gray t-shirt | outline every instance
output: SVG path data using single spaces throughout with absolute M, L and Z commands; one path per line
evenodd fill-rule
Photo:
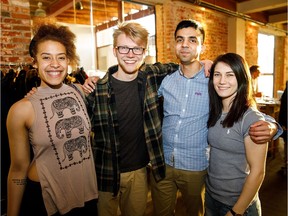
M 210 145 L 210 157 L 208 171 L 208 175 L 206 181 L 206 191 L 216 200 L 227 205 L 232 206 L 236 203 L 241 192 L 247 176 L 250 172 L 250 168 L 247 162 L 244 142 L 244 138 L 248 135 L 250 125 L 260 120 L 264 120 L 264 118 L 260 112 L 250 107 L 245 113 L 240 121 L 236 123 L 230 128 L 223 128 L 221 123 L 226 117 L 227 113 L 223 113 L 221 117 L 217 122 L 214 127 L 209 128 L 208 135 L 208 141 Z M 258 197 L 256 195 L 254 199 Z

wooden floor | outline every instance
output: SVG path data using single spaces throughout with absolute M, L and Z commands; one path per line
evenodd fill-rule
M 265 179 L 260 190 L 259 195 L 261 201 L 262 209 L 262 216 L 287 216 L 287 174 L 286 176 L 282 174 L 281 169 L 284 163 L 284 144 L 282 139 L 280 138 L 274 157 L 268 153 L 267 161 L 266 174 Z M 178 194 L 177 206 L 175 216 L 185 216 L 185 208 L 181 199 L 181 194 Z M 151 198 L 149 192 L 148 203 L 147 208 L 145 216 L 153 216 L 153 208 Z
M 269 156 L 267 159 L 266 176 L 264 181 L 260 190 L 260 198 L 262 205 L 262 210 L 263 216 L 287 216 L 287 174 L 285 175 L 281 172 L 281 168 L 284 164 L 284 143 L 282 139 L 281 139 L 277 147 L 276 153 L 274 158 Z

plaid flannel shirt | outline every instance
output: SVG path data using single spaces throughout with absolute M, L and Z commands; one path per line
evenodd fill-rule
M 99 191 L 112 192 L 116 195 L 118 194 L 120 182 L 119 157 L 119 129 L 115 99 L 115 95 L 111 86 L 111 75 L 119 70 L 117 65 L 109 68 L 107 74 L 97 82 L 95 91 L 87 96 L 88 107 L 87 108 L 91 120 L 92 130 L 94 134 L 92 145 L 97 175 L 98 187 Z M 138 87 L 143 113 L 145 138 L 153 174 L 158 182 L 165 177 L 165 164 L 162 143 L 161 120 L 161 116 L 158 96 L 157 91 L 164 77 L 168 74 L 174 72 L 179 69 L 179 65 L 171 63 L 169 64 L 164 64 L 156 63 L 152 65 L 143 64 L 139 70 L 137 80 L 138 78 Z

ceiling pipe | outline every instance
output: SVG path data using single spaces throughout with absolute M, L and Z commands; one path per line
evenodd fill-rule
M 273 25 L 266 23 L 261 22 L 253 19 L 249 16 L 248 15 L 233 11 L 220 7 L 216 5 L 201 1 L 202 0 L 187 0 L 192 3 L 196 1 L 197 2 L 196 4 L 203 7 L 210 9 L 227 14 L 235 17 L 243 19 L 249 21 L 253 22 L 259 25 L 270 27 L 276 30 L 283 32 L 287 35 L 288 33 L 288 31 L 277 27 Z

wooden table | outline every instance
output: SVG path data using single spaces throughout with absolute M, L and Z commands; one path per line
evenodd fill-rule
M 278 99 L 274 98 L 256 98 L 257 105 L 259 110 L 264 113 L 271 116 L 276 119 L 276 121 L 278 120 L 278 116 L 280 109 L 280 101 Z

